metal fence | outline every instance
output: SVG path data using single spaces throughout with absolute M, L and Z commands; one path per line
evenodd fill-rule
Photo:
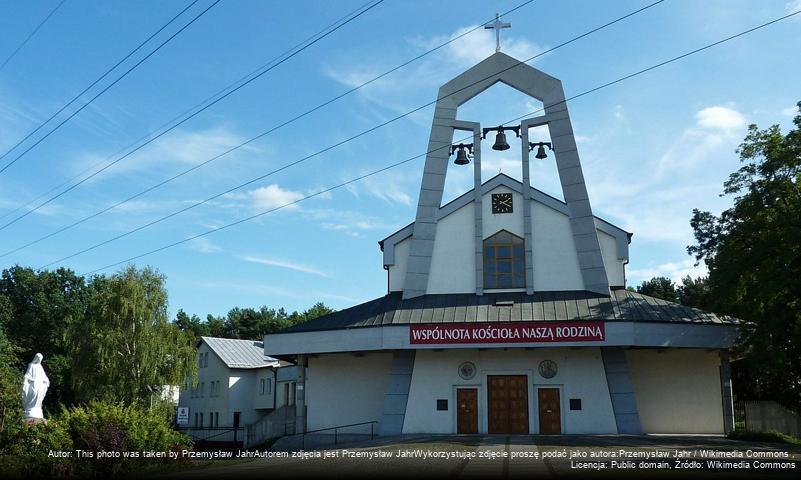
M 801 416 L 797 413 L 790 410 L 772 401 L 744 401 L 735 404 L 735 429 L 753 432 L 761 432 L 772 430 L 797 437 L 801 436 Z
M 378 435 L 378 421 L 373 421 L 335 426 L 321 429 L 316 429 L 285 436 L 279 439 L 273 447 L 275 450 L 284 451 L 314 450 L 335 447 L 342 444 L 372 440 Z
M 179 431 L 191 437 L 196 442 L 239 442 L 243 441 L 243 427 L 179 427 Z

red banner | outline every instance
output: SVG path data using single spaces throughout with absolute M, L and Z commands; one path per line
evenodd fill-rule
M 495 343 L 535 343 L 603 341 L 605 337 L 604 321 L 541 321 L 539 322 L 471 323 L 410 325 L 410 344 L 472 344 Z

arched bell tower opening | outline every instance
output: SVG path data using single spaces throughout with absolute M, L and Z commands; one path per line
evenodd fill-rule
M 403 298 L 413 298 L 427 293 L 434 245 L 437 235 L 437 221 L 442 202 L 450 162 L 458 160 L 462 166 L 473 166 L 475 276 L 476 294 L 481 295 L 484 291 L 483 243 L 484 239 L 484 210 L 482 202 L 482 150 L 503 145 L 504 150 L 516 149 L 521 160 L 523 235 L 525 246 L 525 290 L 532 295 L 536 289 L 534 272 L 531 200 L 531 158 L 541 161 L 549 159 L 555 163 L 563 198 L 567 206 L 574 249 L 584 290 L 609 296 L 609 284 L 596 228 L 561 82 L 542 72 L 499 51 L 442 86 L 439 91 L 433 119 L 404 281 Z M 521 120 L 502 125 L 483 125 L 477 121 L 457 120 L 457 111 L 459 107 L 500 82 L 543 104 L 543 111 Z M 471 137 L 470 152 L 466 151 L 467 141 L 454 145 L 454 138 Z M 537 139 L 544 127 L 548 130 L 547 140 Z

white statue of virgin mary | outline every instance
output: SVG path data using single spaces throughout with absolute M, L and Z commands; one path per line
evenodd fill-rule
M 42 403 L 50 384 L 49 380 L 43 368 L 42 364 L 43 354 L 37 353 L 29 365 L 25 374 L 22 387 L 22 397 L 25 419 L 43 419 Z

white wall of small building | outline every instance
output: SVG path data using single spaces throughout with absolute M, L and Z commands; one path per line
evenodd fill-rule
M 179 399 L 179 407 L 189 407 L 189 427 L 206 427 L 210 425 L 209 414 L 219 412 L 219 426 L 230 425 L 228 379 L 231 371 L 204 342 L 198 348 L 197 360 L 208 352 L 208 366 L 199 366 L 197 383 L 193 389 L 182 388 Z M 211 395 L 211 384 L 216 381 L 220 381 L 220 390 Z M 202 411 L 203 419 L 202 424 L 195 424 L 196 413 L 199 422 L 199 415 Z
M 563 434 L 616 434 L 617 430 L 599 348 L 568 349 L 564 348 L 538 348 L 533 350 L 515 349 L 508 350 L 498 349 L 479 350 L 473 349 L 417 350 L 403 431 L 407 433 L 432 433 L 451 434 L 456 432 L 456 387 L 478 387 L 479 433 L 486 433 L 488 428 L 487 409 L 487 375 L 528 375 L 529 432 L 535 433 L 539 432 L 538 420 L 537 387 L 556 387 L 560 389 L 560 394 Z M 538 374 L 538 363 L 547 359 L 555 361 L 558 366 L 558 374 L 549 380 Z M 476 374 L 473 379 L 465 380 L 458 375 L 458 366 L 464 361 L 472 361 L 476 366 Z M 578 398 L 582 400 L 582 410 L 570 411 L 569 398 Z M 448 399 L 448 411 L 436 411 L 436 399 Z
M 645 433 L 723 434 L 723 420 L 720 375 L 719 370 L 720 362 L 718 350 L 690 349 L 668 349 L 664 350 L 642 349 L 629 349 L 626 353 L 639 412 L 642 428 Z
M 583 284 L 568 215 L 531 199 L 534 250 L 534 287 L 536 291 L 584 290 Z M 435 238 L 427 294 L 475 293 L 475 255 L 474 238 L 475 230 L 474 205 L 472 202 L 440 219 L 437 224 L 437 234 Z M 524 237 L 522 195 L 505 186 L 500 186 L 485 194 L 482 199 L 483 239 L 491 236 L 501 230 L 506 230 L 520 237 Z M 625 284 L 625 266 L 622 259 L 618 258 L 616 238 L 598 229 L 598 237 L 610 286 L 621 286 Z M 389 267 L 389 291 L 402 291 L 404 282 L 411 239 L 407 238 L 395 245 L 395 264 Z M 491 197 L 492 193 L 512 193 L 515 207 L 512 214 L 493 214 L 491 208 Z
M 381 421 L 383 415 L 384 397 L 387 388 L 388 374 L 392 360 L 392 353 L 369 353 L 359 356 L 351 354 L 325 354 L 308 358 L 308 375 L 306 383 L 307 429 L 313 430 L 342 425 L 373 421 Z
M 189 408 L 189 427 L 212 427 L 210 415 L 218 414 L 218 427 L 233 427 L 233 412 L 240 412 L 240 426 L 255 422 L 274 407 L 274 395 L 260 395 L 259 384 L 260 378 L 271 378 L 273 387 L 275 387 L 274 368 L 250 369 L 231 369 L 203 342 L 198 349 L 198 358 L 208 352 L 208 366 L 198 367 L 198 378 L 194 397 L 191 390 L 183 386 L 180 392 L 178 406 Z M 195 420 L 196 414 L 203 413 L 203 424 L 196 425 Z M 212 394 L 211 383 L 219 381 L 219 389 Z M 201 396 L 201 384 L 203 387 Z

